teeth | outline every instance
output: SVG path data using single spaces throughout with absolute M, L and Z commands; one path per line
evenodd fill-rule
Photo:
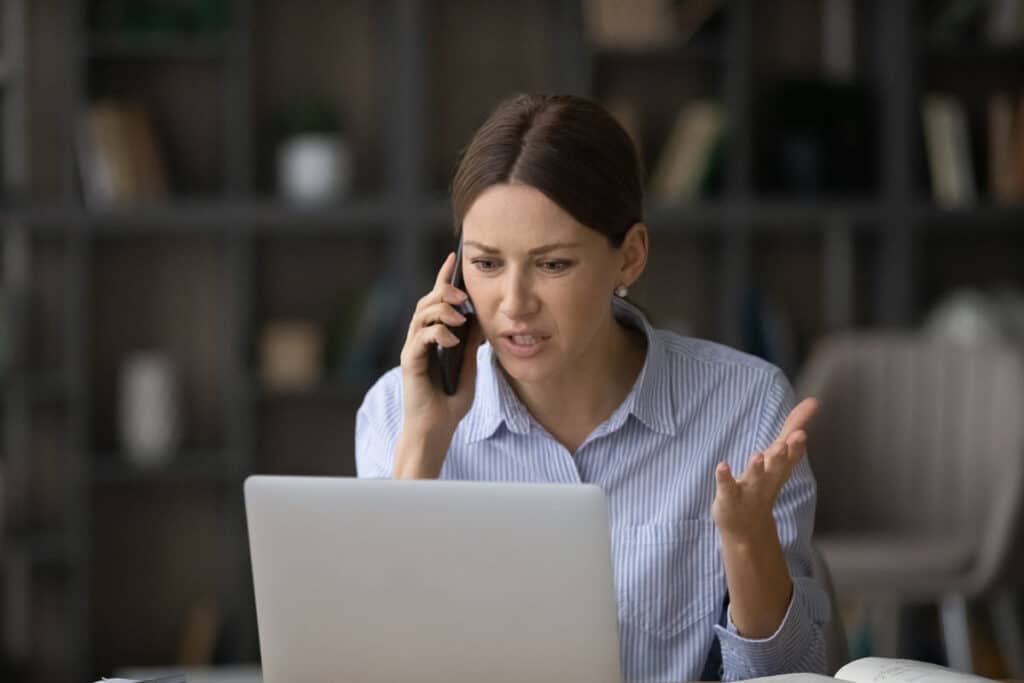
M 538 340 L 534 336 L 530 335 L 514 335 L 512 338 L 514 342 L 518 345 L 531 345 L 535 344 Z

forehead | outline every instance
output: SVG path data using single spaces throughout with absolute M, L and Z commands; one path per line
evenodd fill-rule
M 582 225 L 540 191 L 530 186 L 518 184 L 506 184 L 490 186 L 472 203 L 463 220 L 463 231 L 466 240 L 476 241 L 498 247 L 514 248 L 522 246 L 528 248 L 555 241 L 570 241 L 585 242 L 599 236 L 596 232 Z

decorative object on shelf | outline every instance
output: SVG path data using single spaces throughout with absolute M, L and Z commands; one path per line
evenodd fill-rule
M 1004 341 L 1020 344 L 1024 343 L 1024 293 L 1016 287 L 1005 287 L 989 294 L 975 288 L 966 287 L 953 291 L 937 304 L 927 316 L 923 329 L 926 334 L 961 344 L 982 344 Z
M 95 101 L 86 108 L 76 132 L 77 153 L 83 194 L 87 203 L 97 205 L 115 202 L 156 201 L 167 196 L 167 182 L 164 162 L 154 126 L 145 106 L 140 101 L 124 99 L 105 99 Z
M 349 143 L 342 134 L 339 118 L 332 106 L 321 98 L 306 97 L 297 99 L 288 105 L 284 119 L 284 134 L 277 151 L 277 174 L 279 190 L 285 198 L 296 203 L 311 204 L 342 200 L 350 193 L 353 177 L 353 154 Z
M 307 389 L 320 381 L 323 355 L 323 333 L 320 326 L 312 321 L 300 320 L 277 320 L 266 324 L 262 332 L 260 344 L 261 370 L 261 378 L 266 387 L 277 390 L 296 390 Z
M 723 2 L 719 0 L 587 0 L 584 7 L 585 25 L 591 44 L 599 49 L 622 50 L 647 50 L 685 44 L 706 24 L 718 14 Z
M 143 468 L 163 466 L 172 458 L 180 443 L 181 435 L 179 393 L 175 368 L 169 356 L 161 352 L 143 351 L 131 354 L 123 361 L 120 372 L 119 399 L 119 424 L 122 448 L 126 458 L 133 464 Z
M 966 110 L 961 101 L 953 96 L 933 93 L 925 96 L 921 104 L 926 154 L 930 173 L 933 198 L 938 205 L 944 208 L 962 208 L 974 206 L 977 200 L 977 191 Z

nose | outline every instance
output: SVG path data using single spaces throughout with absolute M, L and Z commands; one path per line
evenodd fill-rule
M 529 275 L 512 269 L 507 275 L 503 284 L 501 304 L 498 311 L 507 318 L 514 320 L 528 317 L 539 310 L 539 301 L 534 291 Z

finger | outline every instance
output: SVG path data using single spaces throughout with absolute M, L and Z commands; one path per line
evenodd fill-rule
M 777 441 L 785 442 L 794 431 L 806 429 L 817 410 L 819 405 L 816 398 L 810 397 L 800 402 L 789 414 L 778 436 Z
M 747 480 L 756 479 L 764 475 L 764 453 L 760 452 L 755 452 L 749 458 L 746 468 L 741 476 L 741 480 Z
M 799 431 L 792 434 L 788 441 L 789 453 L 787 458 L 789 463 L 790 468 L 794 467 L 806 453 L 806 441 L 807 439 L 806 432 Z
M 733 477 L 729 466 L 726 462 L 722 462 L 717 465 L 715 472 L 716 484 L 717 490 L 719 495 L 730 496 L 736 495 L 738 491 L 738 483 Z
M 789 446 L 785 443 L 775 442 L 765 453 L 765 471 L 772 474 L 785 473 L 789 467 Z
M 454 270 L 455 258 L 456 257 L 455 252 L 449 252 L 437 274 L 434 285 L 434 289 L 437 290 L 443 286 L 449 284 Z
M 415 315 L 411 324 L 415 328 L 419 328 L 444 323 L 454 327 L 460 326 L 466 322 L 466 317 L 451 305 L 443 302 L 439 302 L 428 307 L 419 312 Z
M 421 337 L 421 342 L 426 346 L 434 344 L 450 348 L 456 346 L 461 343 L 458 336 L 456 335 L 444 325 L 432 325 L 423 329 L 423 333 Z
M 431 325 L 422 328 L 414 335 L 410 339 L 403 348 L 400 361 L 403 366 L 415 372 L 427 372 L 428 355 L 433 345 L 438 345 L 450 348 L 460 343 L 458 337 L 454 334 L 444 325 Z
M 445 283 L 437 286 L 418 300 L 415 309 L 414 315 L 419 313 L 425 309 L 440 302 L 444 302 L 455 306 L 464 302 L 468 297 L 467 293 L 449 284 Z

